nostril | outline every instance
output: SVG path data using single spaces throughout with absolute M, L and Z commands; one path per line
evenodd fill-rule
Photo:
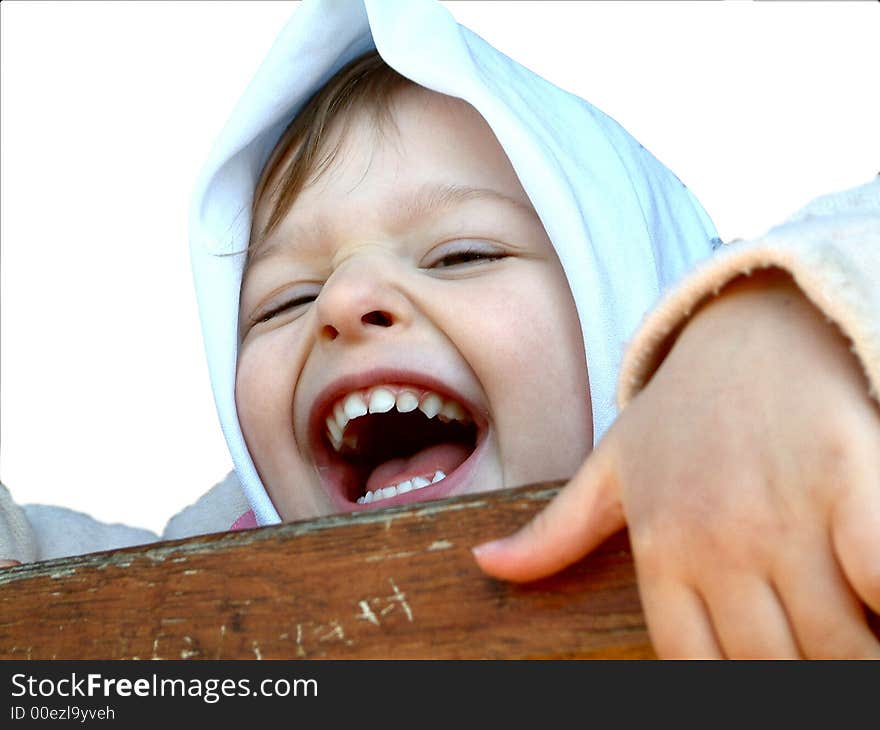
M 361 319 L 362 323 L 366 325 L 375 325 L 383 327 L 390 327 L 393 323 L 393 319 L 389 313 L 382 311 L 374 310 L 362 316 Z
M 331 325 L 325 325 L 322 329 L 322 334 L 324 338 L 331 341 L 336 339 L 338 335 L 338 330 Z

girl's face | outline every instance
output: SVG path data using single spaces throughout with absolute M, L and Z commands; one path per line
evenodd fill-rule
M 586 362 L 577 314 L 563 271 L 543 227 L 499 143 L 481 116 L 465 102 L 410 86 L 396 95 L 392 113 L 396 128 L 380 135 L 363 113 L 354 118 L 329 169 L 303 190 L 279 225 L 253 248 L 242 286 L 236 404 L 246 444 L 280 517 L 288 521 L 570 477 L 592 448 L 592 420 Z M 256 207 L 256 231 L 270 213 L 265 199 Z

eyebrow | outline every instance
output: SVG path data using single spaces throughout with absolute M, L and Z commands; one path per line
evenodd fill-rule
M 394 210 L 394 224 L 401 227 L 472 200 L 493 200 L 516 208 L 537 219 L 537 214 L 531 204 L 491 188 L 476 187 L 450 184 L 426 184 L 410 194 L 388 200 L 389 209 Z M 264 246 L 262 241 L 249 250 L 246 268 L 257 261 L 270 257 L 289 244 L 289 238 L 286 237 Z M 310 227 L 312 234 L 316 231 L 327 230 L 326 221 L 320 220 Z

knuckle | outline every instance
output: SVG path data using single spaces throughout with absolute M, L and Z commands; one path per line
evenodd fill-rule
M 877 641 L 867 636 L 863 636 L 858 632 L 849 631 L 829 626 L 825 630 L 817 631 L 811 638 L 807 652 L 808 658 L 826 660 L 863 659 L 880 657 L 880 646 Z
M 834 429 L 825 442 L 819 459 L 820 474 L 826 478 L 830 477 L 836 481 L 843 478 L 853 470 L 855 460 L 855 456 L 853 444 L 842 439 L 838 430 Z
M 656 655 L 661 659 L 678 659 L 689 658 L 688 654 L 676 632 L 666 631 L 662 632 L 658 631 L 650 632 L 651 642 Z
M 630 529 L 630 539 L 634 560 L 642 573 L 656 573 L 660 571 L 668 558 L 669 550 L 668 538 L 652 526 L 641 526 L 637 529 Z
M 821 445 L 817 452 L 814 464 L 817 470 L 815 477 L 837 484 L 849 481 L 862 475 L 873 472 L 877 476 L 879 466 L 880 442 L 863 428 L 854 428 L 846 421 L 847 415 L 838 415 L 835 422 L 822 434 Z
M 858 559 L 853 567 L 855 586 L 860 594 L 866 598 L 880 603 L 880 567 L 876 558 L 872 560 L 867 556 L 863 556 Z

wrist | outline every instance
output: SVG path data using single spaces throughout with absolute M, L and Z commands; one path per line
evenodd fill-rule
M 758 270 L 749 276 L 743 275 L 729 282 L 717 295 L 703 301 L 682 329 L 678 339 L 699 333 L 716 339 L 741 333 L 748 333 L 750 339 L 764 335 L 770 338 L 770 344 L 792 339 L 815 338 L 827 345 L 846 345 L 845 338 L 836 326 L 827 320 L 822 312 L 814 306 L 786 271 L 776 268 Z
M 777 377 L 792 377 L 805 382 L 812 374 L 819 381 L 841 387 L 870 401 L 868 382 L 858 358 L 852 352 L 848 338 L 806 296 L 786 271 L 774 268 L 757 271 L 750 276 L 740 276 L 723 288 L 717 296 L 704 302 L 682 329 L 666 358 L 689 364 L 692 368 L 702 362 L 709 367 L 717 367 L 724 362 L 727 370 L 738 368 L 754 377 L 774 371 Z

